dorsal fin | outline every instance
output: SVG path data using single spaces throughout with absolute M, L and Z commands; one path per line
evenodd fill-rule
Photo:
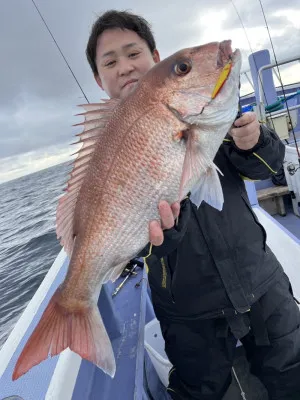
M 83 126 L 83 131 L 77 135 L 79 140 L 72 144 L 78 144 L 82 143 L 80 150 L 74 154 L 78 157 L 72 162 L 73 167 L 67 184 L 66 193 L 59 199 L 56 216 L 56 231 L 58 239 L 70 258 L 72 253 L 74 240 L 76 233 L 74 230 L 74 212 L 79 192 L 85 177 L 86 172 L 95 149 L 97 143 L 101 136 L 117 105 L 121 101 L 117 99 L 111 99 L 109 100 L 103 100 L 103 103 L 85 104 L 80 106 L 86 111 L 78 115 L 84 116 L 84 121 L 73 126 Z

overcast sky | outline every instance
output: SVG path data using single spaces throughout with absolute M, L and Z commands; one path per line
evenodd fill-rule
M 0 86 L 0 183 L 67 160 L 74 149 L 69 146 L 79 129 L 70 126 L 78 121 L 73 115 L 78 112 L 76 105 L 84 102 L 81 92 L 41 20 L 31 0 L 1 0 L 0 27 L 0 51 L 1 63 Z M 207 0 L 153 0 L 149 1 L 115 0 L 35 0 L 39 8 L 88 98 L 92 102 L 97 101 L 106 96 L 95 83 L 85 56 L 85 49 L 91 26 L 98 15 L 111 8 L 122 10 L 127 9 L 143 15 L 152 25 L 155 35 L 158 48 L 163 58 L 182 48 L 216 40 L 233 39 L 233 47 L 239 47 L 242 51 L 244 59 L 243 69 L 248 69 L 249 45 L 236 12 L 230 0 L 210 0 L 209 5 Z M 262 0 L 273 42 L 278 60 L 300 54 L 300 0 L 292 0 L 288 2 L 276 0 Z M 253 52 L 267 47 L 273 56 L 269 39 L 258 0 L 233 0 L 244 23 Z M 281 70 L 285 83 L 300 82 L 300 63 Z M 242 93 L 252 92 L 251 87 L 244 79 Z

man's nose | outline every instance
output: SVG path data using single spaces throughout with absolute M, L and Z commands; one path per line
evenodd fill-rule
M 134 70 L 134 65 L 133 67 L 132 62 L 130 59 L 122 58 L 119 61 L 119 74 L 120 76 L 129 74 L 130 73 Z

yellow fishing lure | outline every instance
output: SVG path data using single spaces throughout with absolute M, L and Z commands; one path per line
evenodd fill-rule
M 232 65 L 231 61 L 230 60 L 224 67 L 220 75 L 218 80 L 212 93 L 212 99 L 214 99 L 220 91 L 224 84 L 231 71 Z

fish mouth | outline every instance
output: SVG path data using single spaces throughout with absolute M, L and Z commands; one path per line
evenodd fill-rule
M 217 57 L 217 67 L 222 69 L 211 96 L 212 100 L 216 97 L 221 90 L 227 79 L 231 73 L 235 65 L 237 60 L 239 60 L 240 56 L 240 52 L 237 48 L 233 53 L 231 45 L 231 40 L 227 40 L 220 43 L 218 52 Z
M 217 67 L 222 68 L 230 61 L 234 61 L 239 54 L 239 50 L 237 48 L 234 52 L 232 49 L 232 41 L 230 40 L 224 40 L 226 41 L 222 41 L 219 45 L 219 48 L 217 56 Z

